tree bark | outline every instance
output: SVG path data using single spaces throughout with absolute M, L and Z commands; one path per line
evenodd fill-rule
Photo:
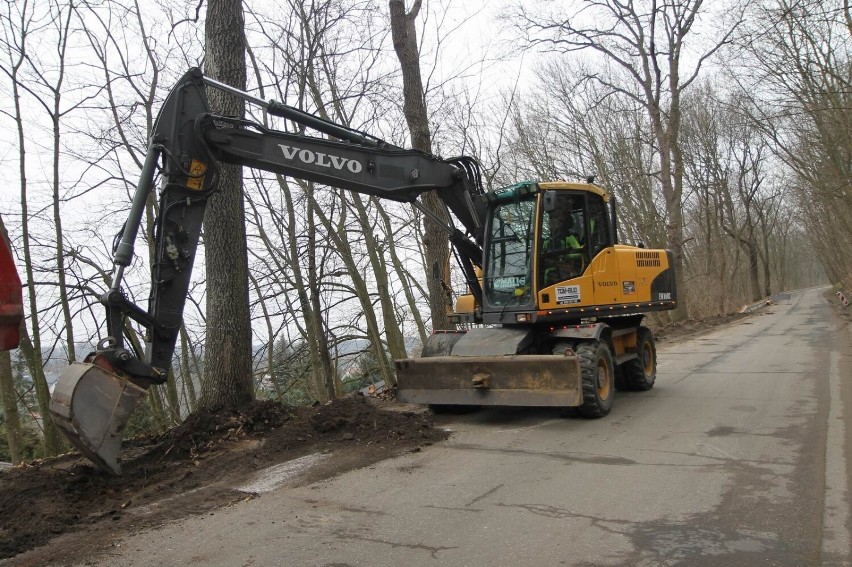
M 370 258 L 370 264 L 373 268 L 373 275 L 375 279 L 382 312 L 383 323 L 388 350 L 392 358 L 397 360 L 407 358 L 404 338 L 396 317 L 395 303 L 390 294 L 390 283 L 384 247 L 377 242 L 376 233 L 372 219 L 368 218 L 366 207 L 360 195 L 354 194 L 352 198 L 363 234 L 367 240 L 366 250 Z M 372 203 L 375 207 L 380 208 L 381 203 Z
M 181 361 L 181 372 L 185 399 L 190 412 L 196 412 L 198 400 L 196 396 L 192 372 L 190 366 L 190 344 L 187 333 L 183 324 L 180 329 L 181 353 L 180 359 Z M 198 367 L 196 362 L 195 368 L 197 372 Z
M 380 369 L 382 378 L 387 384 L 391 385 L 396 383 L 393 364 L 388 358 L 383 346 L 382 335 L 375 310 L 371 302 L 369 290 L 364 276 L 362 276 L 346 234 L 345 224 L 343 215 L 336 226 L 332 222 L 325 212 L 314 203 L 315 213 L 320 221 L 326 229 L 329 237 L 345 266 L 362 307 L 367 337 L 370 342 L 370 348 Z M 345 214 L 346 209 L 342 208 L 341 215 Z
M 53 107 L 50 113 L 52 124 L 52 185 L 53 201 L 52 205 L 55 231 L 56 275 L 59 285 L 59 289 L 61 308 L 65 324 L 65 335 L 68 363 L 76 362 L 76 351 L 74 338 L 73 325 L 66 281 L 66 273 L 64 243 L 65 240 L 60 212 L 61 192 L 61 135 L 60 120 L 62 116 L 61 106 L 62 98 L 62 87 L 65 76 L 65 70 L 66 62 L 65 55 L 70 33 L 70 23 L 73 9 L 69 6 L 63 22 L 57 21 L 57 28 L 61 35 L 58 48 L 59 58 L 57 67 L 58 75 L 55 84 L 48 86 L 53 96 Z M 61 13 L 56 16 L 60 21 L 62 8 L 58 7 Z
M 428 336 L 426 330 L 419 308 L 418 308 L 410 281 L 413 276 L 409 272 L 396 252 L 395 236 L 393 226 L 390 218 L 381 203 L 374 200 L 374 205 L 382 220 L 385 232 L 388 238 L 388 254 L 401 285 L 419 337 L 422 345 L 424 344 Z
M 12 86 L 14 105 L 14 117 L 17 129 L 20 184 L 21 228 L 27 293 L 29 300 L 29 322 L 32 328 L 32 343 L 25 322 L 21 323 L 21 341 L 20 348 L 24 356 L 36 389 L 40 414 L 48 416 L 50 394 L 44 373 L 40 338 L 39 315 L 35 285 L 33 260 L 31 252 L 31 239 L 29 225 L 28 190 L 26 171 L 26 150 L 18 71 L 23 58 L 12 69 Z M 63 445 L 59 432 L 51 420 L 45 419 L 43 425 L 45 456 L 51 456 L 60 453 Z M 0 218 L 0 230 L 7 239 L 6 231 Z
M 421 0 L 415 0 L 410 11 L 406 13 L 404 0 L 389 0 L 393 45 L 401 66 L 403 82 L 404 113 L 410 133 L 412 148 L 431 153 L 432 144 L 425 98 L 420 69 L 415 21 L 421 6 Z M 449 264 L 450 253 L 447 234 L 442 226 L 426 218 L 424 222 L 423 242 L 425 254 L 425 268 L 433 330 L 452 329 L 447 316 L 447 294 L 441 280 L 432 276 L 435 265 L 443 272 Z M 421 201 L 425 207 L 437 215 L 439 219 L 447 220 L 446 208 L 438 196 L 433 192 L 422 194 Z M 449 274 L 444 273 L 444 280 L 448 281 Z
M 12 464 L 20 463 L 21 433 L 21 425 L 17 402 L 17 394 L 14 384 L 10 351 L 0 351 L 0 401 L 3 411 L 6 436 Z M 8 246 L 8 237 L 1 217 L 0 219 L 0 239 L 4 239 L 11 252 L 11 246 Z
M 6 436 L 12 463 L 17 465 L 20 461 L 21 431 L 20 417 L 17 406 L 17 395 L 14 387 L 10 351 L 0 351 L 0 399 L 2 403 Z
M 254 393 L 251 366 L 251 337 L 248 286 L 248 264 L 241 167 L 221 164 L 219 168 L 219 192 L 210 199 L 205 216 L 205 242 L 207 298 L 206 304 L 207 324 L 205 377 L 202 386 L 201 407 L 233 407 L 254 400 Z M 205 30 L 206 56 L 205 71 L 208 76 L 240 89 L 245 89 L 246 81 L 244 20 L 241 0 L 208 0 Z M 245 115 L 244 102 L 238 98 L 212 89 L 208 93 L 212 111 L 218 114 L 241 117 Z

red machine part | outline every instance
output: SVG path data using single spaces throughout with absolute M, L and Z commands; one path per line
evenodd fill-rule
M 15 266 L 14 260 L 5 238 L 0 235 L 0 350 L 10 350 L 18 346 L 20 338 L 19 331 L 20 323 L 24 316 L 23 305 L 22 285 Z

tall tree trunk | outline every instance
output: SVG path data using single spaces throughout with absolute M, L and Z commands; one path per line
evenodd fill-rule
M 173 424 L 180 424 L 181 422 L 180 400 L 176 382 L 178 374 L 173 365 L 168 368 L 167 382 L 161 386 L 165 389 L 166 395 L 166 399 L 168 402 L 168 413 Z
M 263 291 L 256 278 L 255 278 L 249 270 L 249 278 L 256 295 L 260 299 L 258 303 L 263 314 L 263 321 L 266 328 L 267 343 L 266 350 L 267 348 L 266 366 L 269 379 L 275 391 L 276 401 L 283 402 L 282 392 L 278 380 L 274 358 L 274 351 L 276 334 L 274 333 L 271 316 L 266 306 Z
M 674 130 L 677 126 L 672 125 L 673 117 L 669 117 L 668 126 L 664 126 L 662 117 L 664 113 L 660 107 L 657 98 L 649 98 L 647 108 L 651 118 L 652 127 L 659 149 L 660 175 L 661 189 L 665 200 L 667 245 L 672 250 L 677 289 L 679 293 L 677 306 L 671 315 L 672 320 L 679 321 L 686 319 L 688 315 L 687 304 L 684 292 L 686 288 L 684 268 L 682 191 L 682 160 L 677 145 L 677 140 Z M 677 96 L 675 91 L 671 97 Z
M 359 224 L 367 242 L 366 248 L 373 270 L 382 311 L 383 326 L 388 350 L 392 358 L 397 360 L 407 358 L 404 338 L 396 317 L 395 303 L 390 294 L 390 285 L 388 271 L 383 248 L 377 241 L 374 221 L 368 217 L 366 207 L 360 195 L 354 193 L 352 197 L 358 216 Z
M 34 345 L 30 338 L 26 324 L 22 321 L 20 328 L 20 339 L 19 350 L 23 356 L 28 370 L 32 378 L 36 393 L 36 397 L 40 415 L 45 416 L 49 415 L 49 407 L 50 393 L 42 363 L 43 358 L 40 351 Z M 43 431 L 44 453 L 46 457 L 61 453 L 63 449 L 63 441 L 56 427 L 50 419 L 42 419 L 41 424 Z
M 762 266 L 764 274 L 764 297 L 770 297 L 772 294 L 771 276 L 770 240 L 770 236 L 764 212 L 760 211 L 759 220 L 760 218 L 762 251 L 761 258 Z
M 29 321 L 32 328 L 32 342 L 24 322 L 21 323 L 21 340 L 20 349 L 25 358 L 26 363 L 36 389 L 39 410 L 42 416 L 48 416 L 50 394 L 44 372 L 40 338 L 39 315 L 35 286 L 33 261 L 31 253 L 26 168 L 26 153 L 22 110 L 20 103 L 20 92 L 16 66 L 13 70 L 12 83 L 13 96 L 18 139 L 18 150 L 20 185 L 21 224 L 27 293 L 29 300 Z M 50 419 L 44 419 L 43 427 L 45 456 L 51 456 L 61 452 L 62 442 L 58 430 Z M 0 219 L 0 228 L 5 236 L 6 231 Z
M 748 261 L 748 267 L 752 301 L 756 302 L 762 298 L 759 277 L 759 265 L 757 247 L 752 237 L 748 242 L 744 242 L 744 247 L 747 253 Z
M 307 289 L 310 293 L 307 298 L 310 304 L 311 322 L 314 343 L 311 347 L 320 364 L 313 365 L 314 380 L 318 386 L 323 388 L 328 399 L 336 399 L 339 392 L 338 380 L 333 372 L 323 311 L 320 298 L 320 280 L 322 271 L 317 264 L 317 252 L 318 248 L 316 219 L 311 205 L 308 209 L 306 217 L 308 242 L 308 272 Z M 315 206 L 314 186 L 311 182 L 306 193 L 310 202 Z
M 65 325 L 65 335 L 68 363 L 76 361 L 76 353 L 71 312 L 66 284 L 66 271 L 65 264 L 64 239 L 60 211 L 61 192 L 60 187 L 61 182 L 60 165 L 61 138 L 60 121 L 61 115 L 62 87 L 65 75 L 65 56 L 70 30 L 70 23 L 73 10 L 69 4 L 67 13 L 62 23 L 57 22 L 61 36 L 57 49 L 58 53 L 57 78 L 55 84 L 49 86 L 53 96 L 53 107 L 51 113 L 53 138 L 52 159 L 53 220 L 55 229 L 56 275 L 59 285 L 59 297 Z M 60 6 L 56 7 L 60 10 L 64 9 Z
M 431 153 L 432 145 L 425 98 L 420 69 L 415 21 L 421 6 L 421 0 L 415 0 L 410 11 L 406 13 L 404 0 L 389 0 L 393 45 L 401 66 L 403 82 L 404 113 L 410 133 L 412 148 Z M 425 255 L 426 279 L 429 292 L 429 302 L 433 330 L 452 329 L 447 316 L 447 294 L 441 280 L 433 277 L 433 269 L 437 266 L 442 272 L 446 269 L 450 256 L 447 233 L 442 226 L 427 218 L 424 221 L 424 233 L 423 240 Z M 445 206 L 435 192 L 427 192 L 420 197 L 423 205 L 444 221 L 448 220 Z M 444 279 L 449 282 L 449 274 L 443 273 Z
M 205 216 L 205 242 L 207 297 L 207 325 L 205 378 L 202 384 L 201 406 L 205 407 L 236 406 L 255 399 L 251 369 L 251 338 L 248 285 L 248 261 L 241 167 L 220 164 L 219 192 L 210 199 Z M 205 71 L 208 76 L 240 89 L 245 89 L 246 81 L 244 20 L 241 0 L 208 0 L 205 30 L 206 56 Z M 210 89 L 208 93 L 212 111 L 218 114 L 241 117 L 245 114 L 244 102 L 237 97 Z
M 0 351 L 0 402 L 2 406 L 8 446 L 12 463 L 17 465 L 20 461 L 21 431 L 20 418 L 17 403 L 17 394 L 14 384 L 10 351 Z M 0 238 L 4 241 L 11 253 L 11 247 L 1 216 L 0 218 Z
M 365 278 L 361 273 L 355 259 L 347 234 L 343 214 L 346 209 L 342 209 L 340 220 L 336 227 L 321 208 L 317 207 L 314 212 L 325 228 L 341 259 L 344 263 L 361 306 L 366 328 L 367 337 L 370 342 L 370 348 L 376 362 L 379 366 L 381 375 L 386 384 L 392 385 L 396 383 L 395 372 L 392 362 L 388 358 L 383 345 L 382 336 L 375 310 L 372 304 L 368 287 Z M 316 207 L 316 202 L 312 205 Z
M 195 412 L 197 408 L 197 399 L 193 379 L 193 375 L 190 366 L 190 344 L 187 333 L 182 323 L 180 331 L 181 349 L 181 372 L 183 380 L 184 396 L 190 412 Z M 196 372 L 198 367 L 196 362 Z
M 17 465 L 20 461 L 21 431 L 20 417 L 17 406 L 17 395 L 14 386 L 10 351 L 0 351 L 0 400 L 2 404 L 7 441 L 12 463 Z
M 425 344 L 427 337 L 426 329 L 419 310 L 412 288 L 411 282 L 412 276 L 396 252 L 396 240 L 391 220 L 385 209 L 377 199 L 372 199 L 373 204 L 381 218 L 388 238 L 388 253 L 392 264 L 402 286 L 410 312 L 414 320 L 416 329 L 420 338 L 421 344 Z

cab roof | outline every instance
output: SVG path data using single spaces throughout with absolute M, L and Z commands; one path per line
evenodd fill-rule
M 563 181 L 552 181 L 548 182 L 540 182 L 538 183 L 540 190 L 544 191 L 551 190 L 575 190 L 591 192 L 600 196 L 607 202 L 609 199 L 609 193 L 601 187 L 592 183 L 569 182 Z

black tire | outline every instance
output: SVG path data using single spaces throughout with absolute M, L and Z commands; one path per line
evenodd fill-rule
M 637 350 L 638 358 L 628 361 L 621 365 L 624 382 L 628 390 L 639 391 L 647 391 L 654 387 L 657 365 L 655 344 L 652 333 L 646 327 L 640 327 L 637 332 Z
M 573 342 L 569 342 L 565 341 L 566 342 L 559 342 L 554 345 L 552 349 L 552 354 L 557 355 L 564 355 L 566 350 L 570 349 L 574 349 L 575 345 Z
M 614 377 L 614 365 L 610 349 L 605 343 L 599 341 L 581 342 L 576 348 L 576 352 L 580 359 L 583 396 L 583 403 L 579 408 L 580 414 L 588 418 L 599 418 L 607 415 L 611 409 L 615 390 Z

